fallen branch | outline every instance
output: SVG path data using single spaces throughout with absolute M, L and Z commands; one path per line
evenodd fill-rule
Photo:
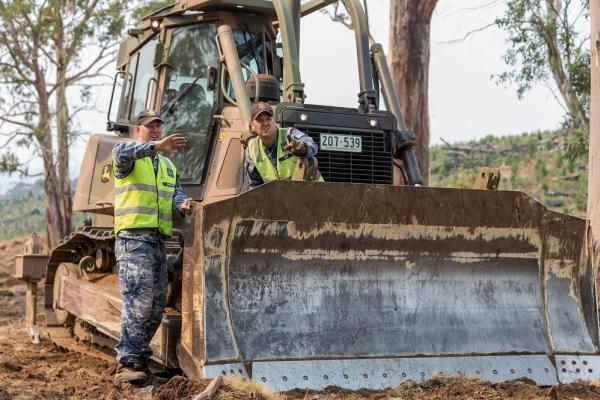
M 472 146 L 474 147 L 452 145 L 442 138 L 439 139 L 443 142 L 442 150 L 451 156 L 467 157 L 474 154 L 494 154 L 498 156 L 506 156 L 512 153 L 517 153 L 530 150 L 530 143 L 527 143 L 514 147 L 499 149 L 491 144 L 484 145 L 482 144 Z M 548 141 L 540 141 L 535 148 L 538 148 Z
M 492 148 L 489 149 L 483 148 L 479 146 L 469 147 L 452 145 L 442 138 L 439 139 L 444 143 L 445 149 L 462 153 L 480 152 L 487 153 L 496 153 L 497 151 L 496 149 Z
M 191 399 L 194 400 L 210 400 L 223 382 L 223 378 L 219 375 L 217 378 L 213 379 L 211 383 L 205 388 L 205 390 L 200 393 L 196 396 Z
M 550 196 L 556 196 L 569 197 L 573 197 L 575 193 L 557 191 L 553 191 L 551 192 L 547 192 L 547 195 Z

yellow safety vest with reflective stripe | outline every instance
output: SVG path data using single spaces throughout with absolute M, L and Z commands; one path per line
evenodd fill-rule
M 284 150 L 288 142 L 287 135 L 288 129 L 284 130 L 278 127 L 277 136 L 277 163 L 276 168 L 264 151 L 264 147 L 258 136 L 251 139 L 248 143 L 248 149 L 250 158 L 265 183 L 274 180 L 290 180 L 296 168 L 298 158 L 291 153 Z
M 120 179 L 115 177 L 115 209 L 114 230 L 116 236 L 121 229 L 157 228 L 163 235 L 172 236 L 173 198 L 176 182 L 176 169 L 172 162 L 167 158 L 159 155 L 158 169 L 155 175 L 151 156 L 136 160 L 132 172 L 125 177 Z

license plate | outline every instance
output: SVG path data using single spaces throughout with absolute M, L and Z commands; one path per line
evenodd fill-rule
M 320 149 L 323 150 L 335 151 L 350 152 L 354 152 L 358 153 L 362 152 L 362 137 L 358 136 L 347 135 L 329 134 L 320 134 Z

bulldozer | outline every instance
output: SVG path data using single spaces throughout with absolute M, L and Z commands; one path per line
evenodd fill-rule
M 45 312 L 48 335 L 59 346 L 68 348 L 82 342 L 110 347 L 118 341 L 121 305 L 115 261 L 113 224 L 114 198 L 111 151 L 116 142 L 131 139 L 137 113 L 150 109 L 162 115 L 165 133 L 180 132 L 188 138 L 188 146 L 173 158 L 185 191 L 194 201 L 194 214 L 176 221 L 176 235 L 166 243 L 169 269 L 168 307 L 152 344 L 153 360 L 169 368 L 179 368 L 191 379 L 235 376 L 259 382 L 277 391 L 304 388 L 318 389 L 333 385 L 349 389 L 393 387 L 407 380 L 420 381 L 437 376 L 476 376 L 495 383 L 525 377 L 541 385 L 600 379 L 600 350 L 595 281 L 587 220 L 551 211 L 530 196 L 516 191 L 424 187 L 415 158 L 415 134 L 407 129 L 381 44 L 369 45 L 366 16 L 358 0 L 342 0 L 351 15 L 355 38 L 360 90 L 355 108 L 307 104 L 299 64 L 301 18 L 333 2 L 329 0 L 183 0 L 147 15 L 128 32 L 119 49 L 107 125 L 110 134 L 93 134 L 87 146 L 74 198 L 74 209 L 87 215 L 86 222 L 51 251 L 45 273 Z M 299 128 L 319 144 L 318 169 L 326 182 L 274 181 L 249 189 L 244 167 L 244 143 L 249 139 L 250 105 L 258 100 L 272 103 L 279 126 Z

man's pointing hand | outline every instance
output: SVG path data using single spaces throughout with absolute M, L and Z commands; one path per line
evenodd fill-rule
M 179 133 L 175 133 L 168 136 L 160 140 L 155 142 L 155 150 L 168 154 L 177 154 L 178 149 L 184 147 L 187 143 L 186 137 Z

